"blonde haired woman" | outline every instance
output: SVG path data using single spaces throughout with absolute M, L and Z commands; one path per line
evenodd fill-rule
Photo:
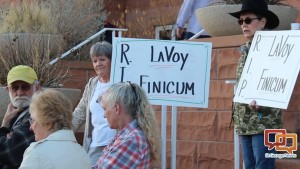
M 137 85 L 132 83 L 119 83 L 111 85 L 100 98 L 103 107 L 105 111 L 105 115 L 108 121 L 110 128 L 120 130 L 120 131 L 109 145 L 103 150 L 103 154 L 98 161 L 98 168 L 151 168 L 154 164 L 158 164 L 160 151 L 160 142 L 158 128 L 155 117 L 154 111 L 151 106 L 143 89 Z
M 30 106 L 30 128 L 34 133 L 36 142 L 32 143 L 26 150 L 21 164 L 20 169 L 61 169 L 65 168 L 80 169 L 90 169 L 91 164 L 87 153 L 77 142 L 73 131 L 72 130 L 72 103 L 61 93 L 52 89 L 47 89 L 37 93 L 33 97 Z

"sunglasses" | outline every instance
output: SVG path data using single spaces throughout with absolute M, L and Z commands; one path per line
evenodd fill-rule
M 245 22 L 247 24 L 251 24 L 252 21 L 256 19 L 260 20 L 262 18 L 246 18 L 245 20 L 241 19 L 238 20 L 238 24 L 241 25 Z
M 31 89 L 31 85 L 29 84 L 25 84 L 21 85 L 13 85 L 8 87 L 10 91 L 15 92 L 17 92 L 19 90 L 25 91 L 29 91 Z

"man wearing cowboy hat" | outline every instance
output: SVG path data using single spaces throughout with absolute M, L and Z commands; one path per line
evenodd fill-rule
M 29 66 L 20 65 L 12 68 L 9 72 L 7 78 L 7 88 L 11 102 L 8 106 L 7 110 L 1 124 L 0 131 L 0 169 L 17 169 L 22 162 L 23 154 L 25 150 L 34 140 L 34 133 L 30 129 L 30 125 L 29 121 L 30 117 L 29 111 L 29 107 L 31 100 L 32 95 L 40 89 L 39 84 L 37 80 L 37 75 L 35 71 Z
M 260 106 L 253 100 L 248 104 L 234 103 L 233 114 L 234 127 L 237 129 L 242 147 L 242 152 L 245 169 L 275 169 L 275 158 L 265 158 L 265 153 L 275 153 L 275 149 L 269 150 L 264 144 L 264 129 L 282 129 L 282 114 L 280 109 Z M 249 51 L 252 39 L 253 39 L 255 32 L 259 30 L 272 29 L 276 28 L 279 24 L 279 19 L 273 12 L 268 10 L 268 4 L 263 0 L 245 0 L 240 11 L 229 14 L 238 19 L 238 24 L 240 25 L 244 35 L 248 40 L 248 42 L 240 47 L 241 57 L 238 64 L 236 76 L 238 82 L 239 82 Z M 275 138 L 275 134 L 269 134 L 269 141 L 274 142 Z

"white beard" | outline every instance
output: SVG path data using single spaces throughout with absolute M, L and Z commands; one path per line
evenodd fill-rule
M 9 95 L 11 102 L 14 107 L 19 109 L 23 109 L 27 107 L 29 107 L 29 106 L 31 102 L 31 97 L 25 96 L 16 96 L 14 99 L 11 93 L 9 93 Z M 35 92 L 35 89 L 32 90 L 34 90 L 33 93 Z
M 13 99 L 10 93 L 9 96 L 10 94 L 10 99 L 12 104 L 15 108 L 22 109 L 28 107 L 29 107 L 29 106 L 31 102 L 31 98 L 30 98 L 26 96 L 17 96 L 14 98 Z

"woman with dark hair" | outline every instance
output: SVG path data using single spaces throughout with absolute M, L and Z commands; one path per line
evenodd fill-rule
M 265 153 L 275 153 L 275 149 L 269 150 L 264 144 L 264 129 L 282 129 L 282 114 L 280 109 L 268 107 L 259 106 L 255 99 L 248 104 L 234 103 L 233 118 L 234 124 L 239 136 L 242 147 L 242 152 L 244 164 L 246 169 L 275 169 L 275 158 L 265 158 Z M 239 82 L 248 54 L 252 40 L 256 31 L 275 29 L 279 24 L 279 19 L 273 12 L 269 11 L 267 3 L 263 0 L 244 0 L 240 11 L 233 13 L 229 13 L 233 16 L 238 19 L 238 24 L 240 25 L 244 35 L 248 40 L 245 44 L 241 46 L 241 57 L 238 63 L 236 76 L 238 82 Z M 275 140 L 275 135 L 270 133 L 269 138 L 270 142 Z

